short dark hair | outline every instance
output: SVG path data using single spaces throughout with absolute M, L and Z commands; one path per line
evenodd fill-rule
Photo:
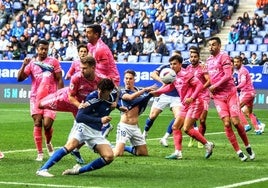
M 88 64 L 90 66 L 96 66 L 96 61 L 94 57 L 89 55 L 86 56 L 81 58 L 80 61 L 82 64 Z
M 128 73 L 133 75 L 135 77 L 136 76 L 136 72 L 135 71 L 131 69 L 127 69 L 126 71 L 125 69 L 124 75 Z
M 77 47 L 78 52 L 81 48 L 86 48 L 88 53 L 88 49 L 86 44 L 79 44 Z
M 114 83 L 111 79 L 105 78 L 104 78 L 97 84 L 97 88 L 101 90 L 102 91 L 112 91 L 115 87 Z
M 182 64 L 183 60 L 183 58 L 182 57 L 178 55 L 173 55 L 175 56 L 171 56 L 169 59 L 169 62 L 176 60 L 180 63 Z
M 98 33 L 100 37 L 102 32 L 102 27 L 98 24 L 92 24 L 90 25 L 89 25 L 86 27 L 92 29 L 94 33 Z
M 37 46 L 41 45 L 41 44 L 45 45 L 49 45 L 49 42 L 46 40 L 39 40 Z
M 221 39 L 218 37 L 212 37 L 207 40 L 209 41 L 216 40 L 218 44 L 221 44 Z
M 195 51 L 199 53 L 200 51 L 200 49 L 196 46 L 193 45 L 189 47 L 189 51 Z

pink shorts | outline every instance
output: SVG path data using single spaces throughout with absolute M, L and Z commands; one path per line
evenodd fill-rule
M 204 109 L 204 107 L 203 100 L 195 99 L 197 100 L 193 100 L 195 101 L 189 105 L 183 105 L 178 115 L 179 115 L 179 117 L 187 118 L 198 119 L 199 119 Z
M 47 117 L 53 120 L 55 120 L 56 116 L 56 112 L 52 110 L 44 109 L 42 109 L 38 108 L 38 105 L 40 104 L 36 103 L 35 97 L 31 97 L 33 98 L 30 98 L 30 110 L 31 116 L 38 114 L 40 114 L 44 117 Z
M 202 110 L 207 111 L 208 111 L 210 102 L 210 96 L 207 96 L 203 98 L 203 101 L 204 109 Z
M 214 103 L 216 107 L 218 113 L 220 117 L 220 118 L 229 117 L 239 117 L 240 113 L 239 100 L 236 92 L 233 92 L 223 97 L 219 96 L 214 96 Z
M 74 105 L 69 102 L 68 94 L 67 94 L 66 90 L 58 90 L 57 92 L 50 94 L 41 100 L 40 104 L 46 109 L 65 112 L 70 112 L 72 113 L 75 118 L 78 111 L 78 108 Z
M 240 95 L 239 100 L 241 104 L 242 102 L 248 107 L 253 107 L 254 102 L 255 94 L 254 92 L 245 92 L 247 93 L 241 92 Z

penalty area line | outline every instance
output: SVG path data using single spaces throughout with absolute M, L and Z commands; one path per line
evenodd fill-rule
M 29 186 L 44 187 L 50 187 L 65 188 L 102 188 L 100 187 L 95 187 L 89 186 L 91 187 L 85 186 L 79 186 L 65 185 L 49 184 L 44 184 L 30 183 L 14 182 L 8 182 L 0 181 L 0 184 L 5 185 L 22 185 Z
M 268 181 L 268 177 L 264 177 L 266 178 L 262 178 L 248 181 L 238 183 L 227 185 L 216 187 L 214 188 L 229 188 L 238 187 L 246 185 L 248 185 L 261 182 Z

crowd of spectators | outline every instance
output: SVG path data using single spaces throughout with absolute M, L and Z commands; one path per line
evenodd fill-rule
M 103 29 L 102 39 L 110 48 L 115 56 L 124 56 L 125 59 L 130 55 L 150 55 L 154 53 L 165 55 L 178 48 L 183 44 L 186 49 L 188 43 L 205 44 L 206 37 L 219 32 L 225 20 L 229 19 L 236 10 L 239 4 L 239 0 L 130 0 L 48 0 L 39 0 L 38 5 L 30 4 L 34 1 L 13 0 L 0 0 L 0 32 L 1 36 L 0 49 L 0 59 L 9 60 L 20 60 L 27 56 L 35 54 L 35 47 L 39 39 L 47 39 L 50 43 L 49 55 L 54 56 L 60 60 L 72 60 L 77 58 L 76 46 L 82 43 L 87 43 L 84 30 L 87 25 L 94 23 L 99 23 Z M 210 33 L 206 36 L 205 31 Z
M 235 52 L 239 53 L 243 60 L 243 64 L 259 65 L 263 65 L 268 62 L 267 56 L 268 44 L 268 1 L 261 0 L 257 0 L 256 4 L 257 8 L 252 16 L 248 12 L 244 12 L 243 15 L 239 16 L 236 21 L 237 22 L 230 26 L 230 30 L 228 34 L 228 44 L 233 44 Z M 266 49 L 262 50 L 259 49 L 258 45 L 266 45 Z M 251 49 L 250 51 L 249 47 L 252 44 L 257 47 Z M 242 50 L 236 49 L 242 45 Z M 258 38 L 260 40 L 254 40 Z

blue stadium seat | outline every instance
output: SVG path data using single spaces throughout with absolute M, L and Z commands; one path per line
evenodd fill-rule
M 141 29 L 134 29 L 133 31 L 133 35 L 136 36 L 140 36 L 140 33 Z
M 256 44 L 262 44 L 263 42 L 263 37 L 257 37 L 259 36 L 253 38 L 253 43 Z
M 252 52 L 257 51 L 257 49 L 258 45 L 256 44 L 247 44 L 246 47 L 246 51 L 251 51 Z
M 235 51 L 237 51 L 241 52 L 246 50 L 246 45 L 244 44 L 236 44 Z
M 224 46 L 224 50 L 227 52 L 234 51 L 235 49 L 235 44 L 227 44 Z
M 186 45 L 182 43 L 177 43 L 175 46 L 175 50 L 184 51 L 186 49 Z
M 251 53 L 253 52 L 250 51 L 246 51 L 242 52 L 244 53 L 246 58 L 250 58 L 251 57 Z
M 258 51 L 265 52 L 267 52 L 268 50 L 268 44 L 259 44 L 258 47 Z
M 118 62 L 124 62 L 124 60 L 126 56 L 121 54 L 118 54 L 117 59 Z
M 172 56 L 162 56 L 162 63 L 168 64 L 169 62 L 169 58 Z
M 258 31 L 257 35 L 263 38 L 264 38 L 267 32 L 265 30 L 261 30 L 259 31 Z
M 149 62 L 149 55 L 140 55 L 138 58 L 138 62 L 147 63 Z
M 136 55 L 129 55 L 128 58 L 128 62 L 135 63 L 139 62 L 138 61 L 138 56 Z
M 210 29 L 206 29 L 201 31 L 204 32 L 204 37 L 207 38 L 211 37 L 211 30 Z
M 186 24 L 190 22 L 190 20 L 189 16 L 183 16 L 184 24 Z
M 198 44 L 196 43 L 188 43 L 187 45 L 187 49 L 188 51 L 190 47 L 193 46 L 198 47 Z
M 181 55 L 185 61 L 187 59 L 191 56 L 190 55 L 189 51 L 181 51 Z
M 171 51 L 174 50 L 174 44 L 171 42 L 166 42 L 166 45 L 167 49 L 169 52 L 169 53 L 173 52 Z
M 161 63 L 162 55 L 160 54 L 152 53 L 150 57 L 150 63 Z
M 240 55 L 240 51 L 230 51 L 229 53 L 230 57 L 240 56 L 238 55 Z

